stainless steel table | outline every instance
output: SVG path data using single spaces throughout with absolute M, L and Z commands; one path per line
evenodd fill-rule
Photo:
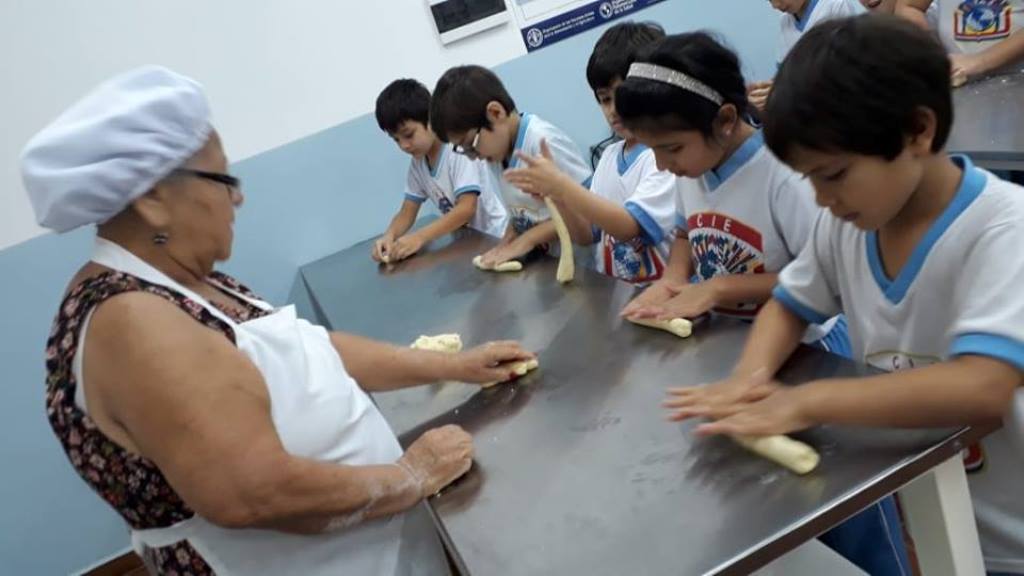
M 693 424 L 667 424 L 660 406 L 666 386 L 696 384 L 726 376 L 738 355 L 748 328 L 744 324 L 716 320 L 704 325 L 688 340 L 621 322 L 616 313 L 634 292 L 631 286 L 582 269 L 566 288 L 555 283 L 555 261 L 541 258 L 519 274 L 483 273 L 472 267 L 471 258 L 493 242 L 470 232 L 434 244 L 428 252 L 398 265 L 381 269 L 369 259 L 369 241 L 303 267 L 300 272 L 322 324 L 405 345 L 421 334 L 460 332 L 467 346 L 493 339 L 518 339 L 539 354 L 541 368 L 516 383 L 485 390 L 462 384 L 434 385 L 376 396 L 381 409 L 405 444 L 432 426 L 456 422 L 474 434 L 477 447 L 476 465 L 469 475 L 432 501 L 444 534 L 463 572 L 476 575 L 563 574 L 745 574 L 788 552 L 945 461 L 956 477 L 958 451 L 990 430 L 874 430 L 824 427 L 799 435 L 823 453 L 818 471 L 799 478 L 721 438 L 699 439 L 692 434 Z M 815 377 L 863 373 L 863 367 L 805 348 L 784 370 L 783 381 L 798 382 Z M 966 496 L 954 477 L 960 505 Z M 936 498 L 927 499 L 926 508 L 938 506 Z
M 1024 72 L 992 78 L 969 84 L 954 91 L 955 122 L 947 147 L 952 152 L 968 154 L 976 164 L 990 169 L 1005 170 L 1024 170 Z

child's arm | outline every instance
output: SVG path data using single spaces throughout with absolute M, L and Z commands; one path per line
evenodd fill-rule
M 929 29 L 926 13 L 934 0 L 897 0 L 895 10 L 896 14 L 912 22 L 925 29 Z
M 927 367 L 869 377 L 819 380 L 791 388 L 779 387 L 759 401 L 718 407 L 714 412 L 725 418 L 698 427 L 698 432 L 708 434 L 770 435 L 786 433 L 825 423 L 886 427 L 933 427 L 956 426 L 996 420 L 1005 415 L 1021 380 L 1021 372 L 1010 364 L 985 356 L 965 355 Z M 715 415 L 711 412 L 690 410 L 692 415 Z
M 687 236 L 683 233 L 678 233 L 671 247 L 668 263 L 661 279 L 657 280 L 624 307 L 619 316 L 627 318 L 636 318 L 650 316 L 648 310 L 658 308 L 678 294 L 687 286 L 692 272 L 691 249 Z
M 482 264 L 486 267 L 492 267 L 498 264 L 519 258 L 526 255 L 539 245 L 552 241 L 557 237 L 554 225 L 550 219 L 539 223 L 521 234 L 516 235 L 510 225 L 505 237 L 499 245 L 486 252 L 482 256 Z
M 972 80 L 1010 65 L 1024 58 L 1024 31 L 1018 30 L 1009 37 L 976 54 L 952 54 L 950 58 L 952 62 L 952 74 L 954 78 L 961 77 L 965 80 Z
M 395 240 L 407 232 L 415 222 L 421 203 L 406 198 L 403 202 L 399 211 L 393 218 L 385 232 L 374 244 L 371 256 L 375 261 L 382 262 L 386 259 L 391 261 L 391 252 Z
M 426 244 L 440 237 L 450 233 L 468 224 L 476 213 L 478 201 L 478 195 L 474 193 L 464 193 L 457 198 L 455 205 L 450 211 L 421 229 L 407 235 L 401 236 L 393 243 L 388 260 L 394 262 L 407 258 L 415 254 Z
M 508 182 L 529 194 L 542 197 L 550 197 L 557 202 L 575 212 L 584 219 L 604 230 L 618 240 L 629 240 L 640 234 L 640 227 L 625 208 L 592 192 L 557 167 L 546 141 L 541 141 L 541 156 L 531 156 L 518 152 L 518 156 L 525 166 L 519 168 L 507 170 L 504 175 Z M 586 244 L 592 243 L 592 236 L 588 228 L 587 235 L 589 240 Z M 574 242 L 579 243 L 582 238 L 578 239 L 574 235 Z

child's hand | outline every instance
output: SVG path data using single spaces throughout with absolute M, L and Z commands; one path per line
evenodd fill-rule
M 391 260 L 391 256 L 390 256 L 394 241 L 394 238 L 389 234 L 385 234 L 374 243 L 371 255 L 372 259 L 378 262 L 387 262 Z
M 671 298 L 661 304 L 653 304 L 641 306 L 637 306 L 629 317 L 670 320 L 676 318 L 685 318 L 690 319 L 698 317 L 712 310 L 718 303 L 717 293 L 709 282 L 687 284 L 676 289 L 672 289 L 675 293 Z
M 398 262 L 414 255 L 423 247 L 424 243 L 423 239 L 419 236 L 415 234 L 410 234 L 395 240 L 388 252 L 389 262 Z
M 762 400 L 777 390 L 780 386 L 770 379 L 766 370 L 760 370 L 748 377 L 739 377 L 735 376 L 710 384 L 677 388 L 670 388 L 667 392 L 669 396 L 663 403 L 663 407 L 670 410 L 669 420 L 679 421 L 695 417 L 724 418 L 741 410 L 743 406 Z
M 951 83 L 953 87 L 958 87 L 963 85 L 967 82 L 973 80 L 987 72 L 982 55 L 956 54 L 950 54 L 951 68 Z
M 773 81 L 765 81 L 763 82 L 756 82 L 749 85 L 747 89 L 747 95 L 750 102 L 758 111 L 763 112 L 764 110 L 773 85 Z
M 519 152 L 515 153 L 524 165 L 523 167 L 506 170 L 504 176 L 508 182 L 525 193 L 535 196 L 558 199 L 564 196 L 564 190 L 572 185 L 567 186 L 567 177 L 555 164 L 546 140 L 541 140 L 541 156 L 532 156 Z
M 712 435 L 719 434 L 749 436 L 765 436 L 790 433 L 808 428 L 815 425 L 814 421 L 806 415 L 805 402 L 806 395 L 802 392 L 801 387 L 784 387 L 780 386 L 762 400 L 737 406 L 731 414 L 716 421 L 699 425 L 695 431 L 701 435 Z
M 629 318 L 640 317 L 639 312 L 654 307 L 660 307 L 678 294 L 679 294 L 684 285 L 680 284 L 676 284 L 665 280 L 659 280 L 652 284 L 624 307 L 620 314 L 621 317 Z
M 508 366 L 509 362 L 525 361 L 534 359 L 535 355 L 521 347 L 520 343 L 513 341 L 498 341 L 485 344 L 454 355 L 453 359 L 453 372 L 449 377 L 450 379 L 468 383 L 487 384 L 497 382 L 505 382 L 517 376 Z
M 533 247 L 522 247 L 519 242 L 512 241 L 512 242 L 500 244 L 481 255 L 481 263 L 483 267 L 488 269 L 493 268 L 499 264 L 513 260 L 523 256 L 530 252 Z

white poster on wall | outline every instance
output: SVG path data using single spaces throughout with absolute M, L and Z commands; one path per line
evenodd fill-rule
M 528 50 L 533 51 L 601 25 L 609 21 L 627 16 L 635 12 L 665 0 L 510 0 L 513 5 L 513 12 Z

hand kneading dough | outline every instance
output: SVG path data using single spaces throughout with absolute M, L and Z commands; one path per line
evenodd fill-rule
M 539 362 L 536 358 L 531 360 L 515 362 L 510 365 L 511 370 L 516 374 L 516 377 L 520 377 L 539 367 Z M 491 382 L 482 385 L 483 388 L 488 388 L 496 385 L 502 382 Z
M 817 452 L 808 445 L 783 435 L 761 437 L 743 436 L 732 436 L 735 441 L 747 449 L 763 457 L 779 464 L 798 474 L 805 474 L 815 469 L 819 462 L 820 458 Z
M 545 198 L 544 200 L 556 229 L 560 245 L 560 256 L 556 276 L 557 281 L 564 284 L 570 282 L 574 279 L 574 260 L 573 247 L 571 237 L 562 217 L 560 212 L 554 202 L 549 198 Z
M 460 335 L 455 333 L 451 334 L 442 334 L 434 336 L 421 335 L 410 347 L 416 349 L 444 352 L 447 353 L 456 353 L 461 351 L 463 346 Z
M 503 262 L 493 267 L 484 267 L 482 260 L 482 255 L 479 255 L 473 258 L 473 263 L 478 269 L 485 270 L 489 270 L 499 272 L 515 272 L 520 271 L 524 268 L 521 262 L 514 260 Z
M 638 325 L 659 329 L 669 332 L 681 338 L 686 338 L 690 336 L 692 332 L 692 323 L 688 320 L 681 318 L 677 318 L 669 320 L 663 320 L 648 318 L 629 318 L 628 320 Z

